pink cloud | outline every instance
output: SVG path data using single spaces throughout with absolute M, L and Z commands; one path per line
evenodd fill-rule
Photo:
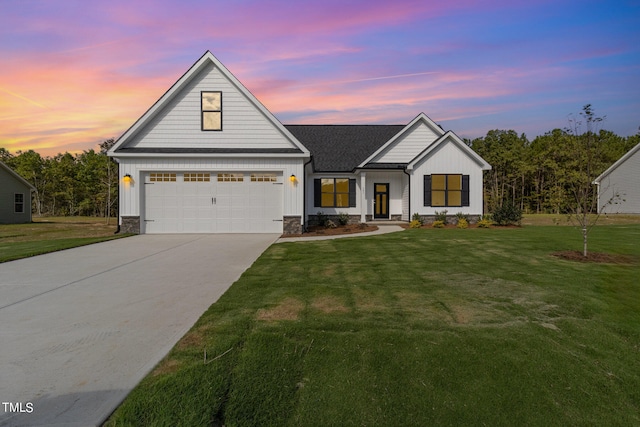
M 170 78 L 154 77 L 135 79 L 114 69 L 112 64 L 101 62 L 87 50 L 73 53 L 43 55 L 35 62 L 27 58 L 17 58 L 0 71 L 0 82 L 4 83 L 0 91 L 0 146 L 12 151 L 32 149 L 50 154 L 55 154 L 48 150 L 57 147 L 56 151 L 84 142 L 87 147 L 100 138 L 117 137 L 125 129 L 154 102 L 153 96 L 159 97 L 171 83 Z M 137 65 L 136 61 L 122 61 L 129 66 Z
M 512 24 L 498 20 L 496 29 L 474 24 L 475 14 L 503 19 L 514 15 L 525 23 L 530 12 L 554 14 L 538 1 L 527 5 L 501 0 L 492 0 L 478 5 L 476 1 L 370 0 L 337 0 L 292 2 L 285 0 L 227 2 L 154 0 L 128 1 L 121 0 L 86 2 L 66 0 L 60 5 L 42 1 L 32 10 L 29 2 L 14 2 L 13 13 L 0 17 L 1 29 L 0 54 L 4 59 L 0 72 L 0 146 L 13 150 L 30 148 L 52 150 L 93 144 L 109 137 L 118 137 L 208 48 L 271 110 L 285 122 L 312 123 L 405 123 L 422 110 L 436 120 L 453 121 L 508 114 L 543 94 L 581 103 L 596 101 L 579 97 L 594 94 L 593 81 L 603 74 L 603 70 L 573 65 L 623 55 L 628 41 L 612 44 L 599 39 L 590 44 L 578 37 L 562 40 L 552 33 L 514 39 L 497 33 Z

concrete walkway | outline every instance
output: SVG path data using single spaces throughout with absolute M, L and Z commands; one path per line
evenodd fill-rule
M 378 225 L 378 230 L 368 232 L 338 235 L 317 236 L 301 237 L 282 237 L 277 240 L 276 243 L 293 242 L 316 241 L 317 240 L 327 240 L 341 238 L 360 237 L 384 234 L 401 231 L 405 229 L 398 225 L 392 224 L 394 225 Z
M 278 235 L 142 235 L 0 264 L 0 426 L 85 426 L 100 425 L 144 376 L 159 362 L 211 304 L 215 302 L 275 239 Z

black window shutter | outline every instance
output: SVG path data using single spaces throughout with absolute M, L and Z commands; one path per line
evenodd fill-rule
M 356 180 L 354 179 L 349 179 L 349 207 L 356 207 Z
M 321 179 L 314 179 L 314 207 L 321 207 L 322 195 L 321 191 L 322 189 Z
M 463 175 L 462 178 L 462 206 L 470 206 L 470 198 L 469 179 L 469 175 Z
M 424 178 L 424 206 L 431 206 L 431 175 L 425 175 Z

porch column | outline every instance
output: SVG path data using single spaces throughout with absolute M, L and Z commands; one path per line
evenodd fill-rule
M 360 205 L 361 207 L 361 217 L 360 222 L 365 224 L 366 220 L 366 212 L 368 207 L 366 199 L 366 172 L 361 172 L 360 177 L 361 199 Z

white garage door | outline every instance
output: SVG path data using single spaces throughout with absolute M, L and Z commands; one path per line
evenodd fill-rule
M 283 180 L 282 173 L 248 172 L 150 172 L 145 175 L 144 190 L 145 194 L 144 223 L 146 233 L 283 233 Z

